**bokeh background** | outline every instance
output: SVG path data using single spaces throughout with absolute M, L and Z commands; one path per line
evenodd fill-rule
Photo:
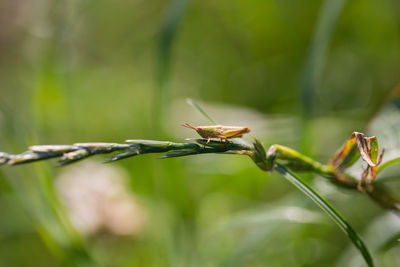
M 18 154 L 34 144 L 71 144 L 77 142 L 122 142 L 127 139 L 151 139 L 181 141 L 197 134 L 179 126 L 183 122 L 201 125 L 210 123 L 184 101 L 192 97 L 220 124 L 250 126 L 253 134 L 262 140 L 266 146 L 277 143 L 294 148 L 325 162 L 353 131 L 376 133 L 368 127 L 370 120 L 389 117 L 381 112 L 399 78 L 400 46 L 400 2 L 394 0 L 256 1 L 127 0 L 103 1 L 82 0 L 56 1 L 1 0 L 0 6 L 0 151 Z M 0 266 L 364 266 L 361 258 L 338 227 L 309 200 L 277 174 L 265 175 L 247 158 L 236 156 L 206 155 L 158 161 L 155 155 L 146 155 L 105 165 L 101 156 L 65 167 L 57 167 L 55 162 L 43 162 L 15 167 L 1 166 L 0 174 Z M 400 233 L 400 218 L 383 210 L 362 194 L 337 188 L 319 177 L 303 177 L 336 207 L 363 237 L 380 266 L 400 266 L 400 255 L 396 234 Z M 374 128 L 393 138 L 385 144 L 398 145 L 398 116 L 393 115 L 391 127 L 382 124 Z M 395 178 L 383 179 L 392 188 L 400 187 Z

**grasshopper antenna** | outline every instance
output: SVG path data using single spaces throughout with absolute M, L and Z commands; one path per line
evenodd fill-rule
M 185 123 L 180 126 L 184 126 L 184 127 L 192 129 L 197 131 L 197 128 L 187 123 Z
M 190 98 L 188 98 L 186 102 L 198 111 L 206 118 L 212 123 L 215 125 L 219 124 L 209 116 L 195 101 Z

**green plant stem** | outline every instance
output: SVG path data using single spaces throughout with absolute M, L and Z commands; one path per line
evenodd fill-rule
M 54 158 L 58 158 L 61 165 L 69 164 L 97 154 L 107 154 L 117 152 L 116 154 L 107 159 L 107 161 L 114 161 L 142 154 L 155 153 L 161 153 L 170 152 L 160 158 L 166 158 L 207 153 L 222 153 L 227 152 L 234 153 L 238 151 L 251 150 L 251 147 L 243 144 L 232 142 L 226 142 L 212 141 L 206 145 L 207 140 L 201 139 L 197 139 L 197 143 L 176 143 L 168 141 L 140 140 L 127 140 L 129 144 L 107 143 L 78 143 L 71 145 L 43 145 L 31 146 L 29 150 L 19 154 L 11 154 L 0 152 L 0 164 L 15 165 L 27 163 Z
M 250 157 L 262 171 L 273 171 L 276 164 L 287 167 L 293 171 L 298 172 L 314 173 L 323 176 L 333 183 L 348 188 L 355 190 L 359 190 L 359 180 L 352 176 L 329 164 L 323 164 L 292 149 L 281 145 L 272 145 L 267 152 L 261 143 L 255 138 L 253 145 L 235 140 L 228 142 L 213 140 L 207 144 L 207 139 L 196 139 L 195 142 L 178 143 L 167 141 L 145 140 L 127 140 L 125 144 L 113 143 L 78 143 L 71 145 L 47 145 L 31 146 L 29 150 L 20 154 L 8 154 L 0 151 L 0 164 L 14 165 L 32 162 L 54 158 L 59 158 L 59 164 L 63 165 L 75 162 L 97 154 L 114 154 L 105 161 L 111 162 L 143 154 L 156 153 L 166 153 L 159 158 L 167 158 L 210 153 L 235 154 L 251 156 Z M 383 190 L 373 183 L 366 185 L 361 191 L 369 195 L 372 199 L 383 207 L 391 210 L 400 211 L 400 203 L 389 195 Z

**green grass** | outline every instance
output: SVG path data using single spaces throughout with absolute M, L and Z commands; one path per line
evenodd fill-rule
M 311 87 L 312 110 L 303 139 L 310 140 L 310 156 L 324 163 L 354 130 L 364 132 L 372 116 L 388 97 L 388 93 L 397 81 L 400 41 L 396 1 L 352 1 L 312 1 L 305 5 L 300 1 L 202 2 L 179 0 L 168 3 L 161 1 L 100 1 L 12 5 L 2 9 L 6 2 L 0 4 L 3 22 L 0 28 L 0 46 L 4 52 L 0 64 L 0 151 L 18 153 L 35 144 L 72 144 L 78 142 L 122 142 L 127 139 L 159 139 L 185 142 L 183 138 L 194 137 L 178 125 L 185 122 L 202 125 L 204 121 L 184 110 L 175 111 L 186 98 L 198 99 L 212 107 L 219 106 L 217 117 L 220 124 L 241 124 L 244 120 L 263 144 L 281 144 L 301 151 L 301 131 L 305 128 L 298 107 L 305 104 L 301 97 Z M 303 195 L 298 193 L 275 172 L 267 177 L 248 159 L 231 155 L 202 155 L 158 161 L 153 154 L 112 163 L 125 169 L 129 175 L 128 187 L 132 195 L 138 198 L 149 217 L 146 227 L 137 237 L 119 237 L 103 231 L 87 239 L 75 232 L 53 187 L 58 175 L 68 169 L 43 162 L 30 166 L 0 167 L 0 207 L 8 223 L 0 221 L 0 266 L 20 266 L 89 265 L 93 263 L 117 266 L 220 266 L 224 264 L 242 266 L 307 266 L 336 266 L 348 255 L 354 259 L 360 252 L 346 248 L 351 242 L 326 220 L 290 220 L 296 213 L 279 214 L 297 208 L 305 214 L 321 214 Z M 382 210 L 365 196 L 324 182 L 318 175 L 307 183 L 330 202 L 363 237 L 370 226 L 381 218 Z M 399 260 L 398 248 L 389 236 L 383 251 L 377 254 L 369 239 L 365 240 L 377 266 L 387 266 Z M 381 179 L 392 165 L 376 179 L 381 188 L 389 187 L 393 197 L 398 197 L 397 179 Z M 242 117 L 232 118 L 227 115 L 243 109 Z M 387 140 L 387 134 L 370 132 L 377 135 L 379 142 Z M 240 227 L 227 227 L 242 219 Z M 303 82 L 303 94 L 299 90 L 299 81 Z M 389 131 L 395 133 L 399 130 L 392 125 Z M 215 227 L 222 231 L 220 235 L 214 234 Z M 397 219 L 392 224 L 396 233 Z M 103 160 L 101 155 L 92 159 Z M 399 148 L 387 147 L 395 152 Z

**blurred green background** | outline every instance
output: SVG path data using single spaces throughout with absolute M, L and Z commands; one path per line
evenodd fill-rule
M 152 139 L 181 141 L 196 134 L 178 125 L 184 122 L 201 125 L 209 123 L 184 102 L 189 97 L 198 100 L 208 113 L 222 124 L 245 125 L 267 146 L 276 143 L 299 149 L 321 161 L 326 161 L 353 131 L 367 131 L 368 123 L 385 103 L 391 90 L 399 80 L 400 44 L 400 2 L 394 0 L 316 1 L 283 0 L 279 1 L 196 1 L 184 0 L 164 1 L 124 0 L 109 1 L 1 0 L 0 6 L 0 151 L 18 154 L 34 144 L 71 144 L 77 142 L 122 142 L 127 139 Z M 157 161 L 154 155 L 146 155 L 107 165 L 101 165 L 103 158 L 95 157 L 89 167 L 84 162 L 61 168 L 51 161 L 0 169 L 0 266 L 364 266 L 363 262 L 344 234 L 311 202 L 277 174 L 265 175 L 250 160 L 238 156 L 206 155 Z M 309 182 L 340 211 L 363 237 L 380 266 L 400 266 L 399 245 L 381 246 L 400 231 L 400 219 L 357 192 L 344 191 L 317 177 Z M 82 209 L 87 221 L 83 223 L 72 215 L 74 208 Z M 86 177 L 107 176 L 101 186 Z M 120 228 L 118 221 L 127 221 L 128 226 Z M 129 224 L 129 220 L 139 222 L 136 228 Z M 115 183 L 118 189 L 107 191 Z

